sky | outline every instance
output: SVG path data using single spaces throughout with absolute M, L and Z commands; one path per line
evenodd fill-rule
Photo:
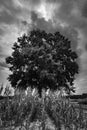
M 78 55 L 79 73 L 80 74 L 76 75 L 76 79 L 74 83 L 74 85 L 76 88 L 76 93 L 78 94 L 87 93 L 87 0 L 0 0 L 0 83 L 8 84 L 7 78 L 10 73 L 8 69 L 8 65 L 5 62 L 5 58 L 11 55 L 13 43 L 17 40 L 18 37 L 25 33 L 27 33 L 36 27 L 37 28 L 45 30 L 47 32 L 52 32 L 60 31 L 60 32 L 71 40 L 72 48 L 76 51 Z

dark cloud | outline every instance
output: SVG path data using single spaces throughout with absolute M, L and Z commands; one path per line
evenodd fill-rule
M 87 52 L 87 42 L 85 45 L 85 49 Z
M 32 26 L 34 28 L 38 28 L 42 30 L 46 30 L 46 32 L 54 32 L 55 30 L 55 28 L 54 28 L 51 20 L 47 21 L 43 18 L 39 18 L 38 14 L 37 14 L 33 11 L 31 12 Z
M 30 1 L 25 0 L 28 2 L 33 5 L 37 5 L 41 3 L 41 0 L 28 0 Z
M 28 24 L 28 22 L 24 20 L 25 21 L 20 22 L 25 26 L 29 25 Z
M 82 4 L 81 2 L 81 9 L 80 7 L 82 15 L 82 16 L 86 18 L 87 18 L 87 1 L 86 0 L 83 0 Z
M 82 13 L 83 17 L 86 17 L 87 19 L 87 1 L 86 1 L 83 7 Z
M 22 0 L 22 2 L 26 5 L 26 4 L 32 6 L 36 6 L 41 3 L 41 0 Z M 21 3 L 21 0 L 19 0 L 20 1 Z
M 60 13 L 62 13 L 62 15 L 61 15 L 63 18 L 66 16 L 69 17 L 70 13 L 73 7 L 73 3 L 72 0 L 65 0 L 61 2 L 61 8 L 60 8 Z M 63 13 L 62 12 L 63 12 Z

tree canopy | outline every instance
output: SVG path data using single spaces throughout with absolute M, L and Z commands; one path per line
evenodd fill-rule
M 41 95 L 42 88 L 43 89 L 47 90 L 48 88 L 52 90 L 60 89 L 62 86 L 68 92 L 73 91 L 73 83 L 75 79 L 75 74 L 79 73 L 78 72 L 78 65 L 76 61 L 78 57 L 75 51 L 73 51 L 71 47 L 71 43 L 68 38 L 66 38 L 58 32 L 52 33 L 46 33 L 45 31 L 37 29 L 38 30 L 32 30 L 29 34 L 25 34 L 17 39 L 17 42 L 15 42 L 12 49 L 13 49 L 13 51 L 12 55 L 6 58 L 6 63 L 11 65 L 10 66 L 9 68 L 12 73 L 12 74 L 9 75 L 8 79 L 14 88 L 25 89 L 30 86 L 32 88 L 37 88 L 40 95 Z

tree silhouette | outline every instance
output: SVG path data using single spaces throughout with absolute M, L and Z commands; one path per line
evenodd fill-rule
M 13 87 L 16 88 L 25 89 L 30 86 L 32 88 L 37 88 L 40 95 L 41 96 L 42 89 L 43 89 L 47 90 L 48 88 L 54 91 L 54 90 L 59 89 L 62 87 L 64 88 L 66 92 L 74 91 L 73 86 L 73 82 L 75 78 L 75 74 L 79 73 L 78 72 L 78 68 L 79 68 L 77 63 L 76 60 L 78 57 L 76 53 L 71 48 L 70 41 L 58 32 L 53 33 L 46 33 L 45 31 L 37 29 L 30 32 L 30 34 L 25 34 L 17 39 L 17 42 L 15 42 L 12 49 L 13 49 L 13 51 L 12 55 L 6 58 L 6 63 L 11 65 L 10 66 L 9 68 L 11 72 L 12 70 L 12 74 L 9 75 L 8 79 Z

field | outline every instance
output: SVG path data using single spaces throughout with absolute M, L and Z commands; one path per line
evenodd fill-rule
M 0 103 L 0 130 L 21 130 L 87 130 L 87 109 L 86 105 L 79 105 L 78 102 L 74 102 L 68 99 L 64 98 L 58 99 L 58 97 L 57 96 L 53 94 L 45 95 L 44 99 L 43 101 L 43 97 L 41 98 L 38 97 L 38 95 L 34 95 L 34 97 L 32 94 L 24 95 L 26 94 L 22 94 L 18 95 L 15 95 L 12 99 L 6 98 L 1 100 Z M 20 126 L 20 129 L 19 128 Z

